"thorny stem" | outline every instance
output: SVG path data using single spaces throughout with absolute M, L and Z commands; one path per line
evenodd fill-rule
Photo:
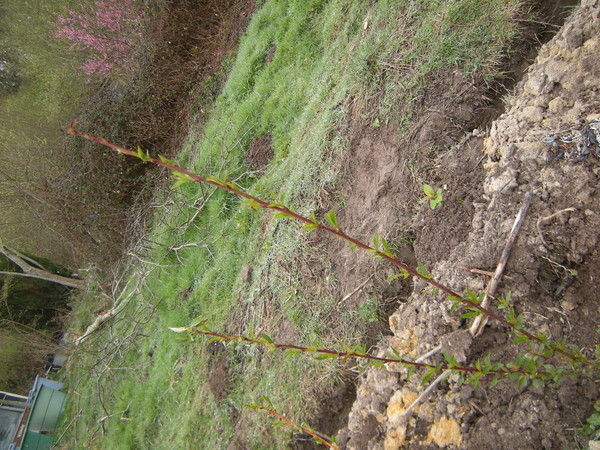
M 323 444 L 335 450 L 339 450 L 339 447 L 333 443 L 323 438 L 313 431 L 297 424 L 278 413 L 274 410 L 268 408 L 261 405 L 255 405 L 256 408 L 267 412 L 294 427 L 313 437 Z
M 531 341 L 543 343 L 542 339 L 525 330 L 520 328 L 492 311 L 462 296 L 448 287 L 434 280 L 419 273 L 399 260 L 348 235 L 339 228 L 334 228 L 320 223 L 316 223 L 312 220 L 299 214 L 284 206 L 277 206 L 246 193 L 228 184 L 224 184 L 212 179 L 205 178 L 189 171 L 177 165 L 149 157 L 145 161 L 168 169 L 186 176 L 192 181 L 208 184 L 227 191 L 244 198 L 254 203 L 254 207 L 260 209 L 270 209 L 276 211 L 305 224 L 313 224 L 315 229 L 319 229 L 331 234 L 335 235 L 357 247 L 364 249 L 388 261 L 412 276 L 420 279 L 440 290 L 449 296 L 459 300 L 465 305 L 501 323 L 515 332 L 526 337 Z M 119 153 L 123 153 L 131 156 L 138 157 L 140 156 L 131 150 L 110 142 L 102 138 L 90 135 L 75 129 L 76 121 L 72 121 L 68 130 L 70 134 L 77 136 L 113 149 Z M 582 356 L 561 348 L 555 348 L 555 351 L 578 363 L 593 364 Z

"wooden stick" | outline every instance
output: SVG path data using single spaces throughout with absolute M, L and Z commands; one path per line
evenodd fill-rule
M 338 304 L 340 304 L 346 301 L 347 300 L 363 288 L 374 276 L 374 273 L 354 290 L 350 293 L 346 295 L 342 298 Z
M 445 370 L 442 374 L 437 377 L 420 395 L 401 415 L 402 418 L 407 417 L 415 407 L 426 399 L 434 388 L 450 375 L 451 370 Z
M 489 302 L 489 297 L 493 297 L 499 284 L 500 279 L 505 268 L 513 246 L 516 241 L 517 236 L 531 203 L 532 197 L 532 193 L 528 192 L 525 197 L 522 207 L 516 217 L 499 262 L 497 267 L 485 293 L 484 299 L 480 306 L 487 309 Z M 473 337 L 479 336 L 482 332 L 487 322 L 488 317 L 479 315 L 474 321 L 470 328 L 470 332 Z

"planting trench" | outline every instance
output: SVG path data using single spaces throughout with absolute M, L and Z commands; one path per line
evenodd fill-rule
M 598 297 L 595 287 L 600 273 L 600 260 L 597 249 L 600 220 L 600 207 L 596 191 L 599 176 L 600 98 L 599 88 L 600 4 L 586 0 L 572 14 L 556 36 L 540 50 L 537 58 L 505 101 L 507 110 L 490 124 L 495 109 L 484 98 L 485 91 L 457 72 L 439 73 L 431 88 L 422 95 L 418 120 L 406 139 L 391 127 L 375 127 L 361 120 L 359 109 L 349 123 L 350 149 L 341 164 L 343 175 L 337 190 L 348 193 L 345 206 L 337 217 L 349 235 L 368 237 L 378 232 L 394 242 L 409 263 L 422 262 L 438 280 L 460 291 L 485 289 L 488 278 L 463 268 L 494 271 L 515 217 L 527 192 L 533 192 L 533 201 L 506 268 L 498 293 L 511 292 L 517 312 L 524 314 L 526 327 L 535 332 L 549 331 L 552 337 L 589 349 L 598 343 L 596 327 L 599 322 Z M 584 424 L 599 393 L 593 379 L 565 378 L 560 386 L 518 388 L 515 382 L 503 381 L 493 388 L 482 384 L 475 389 L 458 385 L 453 377 L 441 383 L 407 420 L 400 416 L 423 388 L 417 375 L 407 382 L 403 368 L 369 369 L 358 378 L 357 395 L 344 428 L 336 431 L 340 418 L 332 418 L 333 409 L 324 406 L 324 420 L 314 422 L 315 429 L 338 434 L 341 446 L 349 448 L 484 448 L 573 448 L 578 437 L 574 430 Z M 391 333 L 376 344 L 380 356 L 392 349 L 416 358 L 440 344 L 460 360 L 469 362 L 490 352 L 493 360 L 508 362 L 516 353 L 510 337 L 502 327 L 490 322 L 481 337 L 470 338 L 468 321 L 448 312 L 451 305 L 441 296 L 422 295 L 425 285 L 408 286 L 384 281 L 393 271 L 386 268 L 347 302 L 347 308 L 355 308 L 369 296 L 378 295 L 387 308 L 398 308 L 389 318 Z M 318 237 L 346 263 L 335 266 L 340 298 L 373 276 L 375 261 L 368 255 L 347 249 L 328 237 Z M 417 207 L 422 184 L 445 188 L 442 207 L 432 211 L 425 205 Z M 582 131 L 587 137 L 589 146 L 576 150 Z M 339 393 L 331 401 L 343 412 Z M 430 362 L 442 361 L 438 353 Z

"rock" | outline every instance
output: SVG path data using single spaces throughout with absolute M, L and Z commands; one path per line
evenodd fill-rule
M 439 421 L 433 424 L 429 430 L 429 434 L 425 443 L 427 445 L 434 443 L 440 447 L 444 448 L 450 445 L 460 446 L 462 442 L 462 437 L 459 424 L 454 419 L 446 417 L 442 417 Z

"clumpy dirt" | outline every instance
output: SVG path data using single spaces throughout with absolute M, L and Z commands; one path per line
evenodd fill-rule
M 266 135 L 253 139 L 250 143 L 246 155 L 246 165 L 257 175 L 263 175 L 273 157 L 274 152 L 271 143 L 272 139 L 270 135 Z
M 387 237 L 410 265 L 424 263 L 436 279 L 458 291 L 484 290 L 490 278 L 472 270 L 494 272 L 516 215 L 527 193 L 533 193 L 533 200 L 501 281 L 499 295 L 510 291 L 515 310 L 524 315 L 526 327 L 535 332 L 548 331 L 552 337 L 580 346 L 587 356 L 598 342 L 596 331 L 600 318 L 596 285 L 600 272 L 597 247 L 600 230 L 600 205 L 597 196 L 600 162 L 597 154 L 600 125 L 600 3 L 586 0 L 576 9 L 556 36 L 540 50 L 537 58 L 505 101 L 505 112 L 488 127 L 491 114 L 486 108 L 481 89 L 457 72 L 438 73 L 431 92 L 424 92 L 416 126 L 404 137 L 391 127 L 376 128 L 357 119 L 350 124 L 350 146 L 342 167 L 345 175 L 341 187 L 348 195 L 345 208 L 338 216 L 340 223 L 348 224 L 347 233 L 365 238 L 377 232 Z M 418 375 L 407 380 L 404 368 L 389 366 L 385 369 L 368 368 L 358 381 L 357 398 L 348 417 L 348 425 L 337 434 L 342 447 L 352 449 L 377 448 L 572 448 L 578 445 L 576 432 L 591 412 L 599 391 L 593 378 L 564 378 L 560 386 L 522 387 L 506 380 L 493 387 L 484 382 L 475 388 L 458 384 L 454 374 L 444 381 L 406 418 L 401 415 L 423 390 Z M 449 312 L 450 306 L 442 295 L 423 294 L 424 284 L 416 281 L 411 294 L 399 299 L 399 309 L 388 318 L 392 334 L 379 343 L 379 355 L 395 350 L 414 359 L 439 345 L 466 365 L 490 352 L 493 360 L 509 362 L 517 352 L 504 327 L 490 322 L 481 336 L 473 338 L 468 330 L 471 322 Z M 339 289 L 346 292 L 373 273 L 371 258 L 336 245 L 348 262 L 338 269 Z M 443 188 L 443 205 L 433 210 L 419 203 L 421 185 L 426 183 Z M 415 236 L 412 248 L 402 244 L 400 237 Z M 427 361 L 434 363 L 442 362 L 439 352 Z M 350 303 L 356 307 L 364 297 L 356 296 Z
M 208 372 L 208 386 L 216 401 L 219 402 L 226 398 L 231 386 L 229 370 L 230 368 L 228 354 L 224 345 L 221 342 L 215 341 L 208 344 L 208 351 L 210 354 Z

